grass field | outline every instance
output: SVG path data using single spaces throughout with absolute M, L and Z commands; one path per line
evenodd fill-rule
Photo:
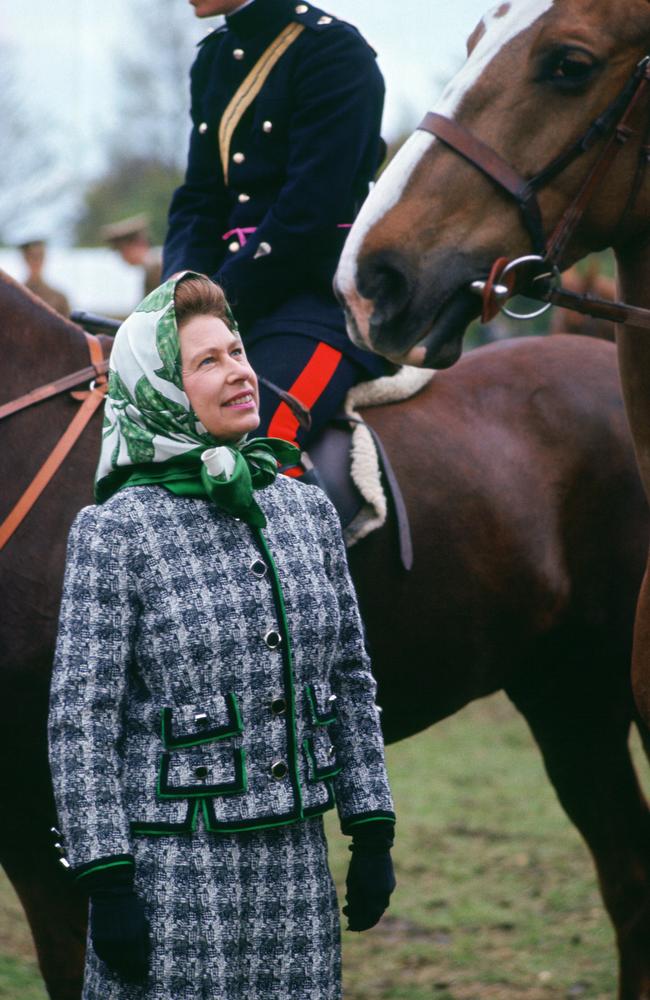
M 615 961 L 612 931 L 601 907 L 590 857 L 556 802 L 525 724 L 500 695 L 469 707 L 425 733 L 388 749 L 388 764 L 398 812 L 398 833 L 394 852 L 398 885 L 390 909 L 378 927 L 361 935 L 344 933 L 344 1000 L 610 1000 L 615 994 Z M 0 1000 L 46 1000 L 26 928 L 14 895 L 4 880 L 0 885 Z M 335 816 L 327 817 L 332 869 L 339 888 L 343 887 L 348 856 L 345 839 L 338 832 Z

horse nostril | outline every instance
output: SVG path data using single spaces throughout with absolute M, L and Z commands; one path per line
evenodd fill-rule
M 411 297 L 413 281 L 409 273 L 408 261 L 403 257 L 395 253 L 380 252 L 368 256 L 360 265 L 358 273 L 358 287 L 361 294 L 374 302 L 373 317 L 384 322 L 393 318 L 403 311 Z

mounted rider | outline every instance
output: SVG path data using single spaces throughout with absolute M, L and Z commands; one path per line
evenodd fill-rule
M 260 434 L 283 437 L 304 447 L 339 408 L 348 389 L 357 382 L 386 372 L 386 362 L 353 346 L 346 336 L 343 314 L 332 293 L 332 279 L 347 232 L 366 194 L 385 150 L 379 133 L 385 88 L 373 51 L 354 27 L 307 3 L 290 0 L 190 0 L 198 17 L 226 14 L 226 24 L 204 37 L 191 72 L 191 135 L 186 178 L 173 195 L 164 250 L 163 278 L 186 268 L 205 273 L 223 286 L 233 306 L 254 370 L 302 401 L 312 411 L 312 430 L 301 428 L 291 410 L 268 390 L 262 390 Z

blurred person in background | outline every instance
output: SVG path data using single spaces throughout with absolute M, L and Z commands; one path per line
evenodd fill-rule
M 209 275 L 225 289 L 240 327 L 250 361 L 257 372 L 296 397 L 312 411 L 312 430 L 301 429 L 293 413 L 266 386 L 261 386 L 260 433 L 280 437 L 304 447 L 338 410 L 352 384 L 391 371 L 384 360 L 356 348 L 347 338 L 343 313 L 332 292 L 332 280 L 347 232 L 367 194 L 386 149 L 380 135 L 385 86 L 372 49 L 354 27 L 309 4 L 292 0 L 189 0 L 198 18 L 226 14 L 225 24 L 203 38 L 191 74 L 191 137 L 185 182 L 173 194 L 163 255 L 163 278 L 190 269 Z
M 161 274 L 161 252 L 152 246 L 149 234 L 149 218 L 145 213 L 120 220 L 102 227 L 100 233 L 102 241 L 118 253 L 125 263 L 143 269 L 143 296 L 147 295 L 160 284 Z
M 42 276 L 45 264 L 46 250 L 45 239 L 33 239 L 22 243 L 18 246 L 27 268 L 27 276 L 23 284 L 33 293 L 62 315 L 68 317 L 70 313 L 69 303 L 65 294 L 46 283 Z

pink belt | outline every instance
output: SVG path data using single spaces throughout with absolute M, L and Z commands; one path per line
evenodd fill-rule
M 257 227 L 236 227 L 223 234 L 222 240 L 226 240 L 235 235 L 241 246 L 245 245 L 249 236 L 256 231 Z M 347 229 L 351 228 L 352 224 L 337 224 L 337 228 Z

